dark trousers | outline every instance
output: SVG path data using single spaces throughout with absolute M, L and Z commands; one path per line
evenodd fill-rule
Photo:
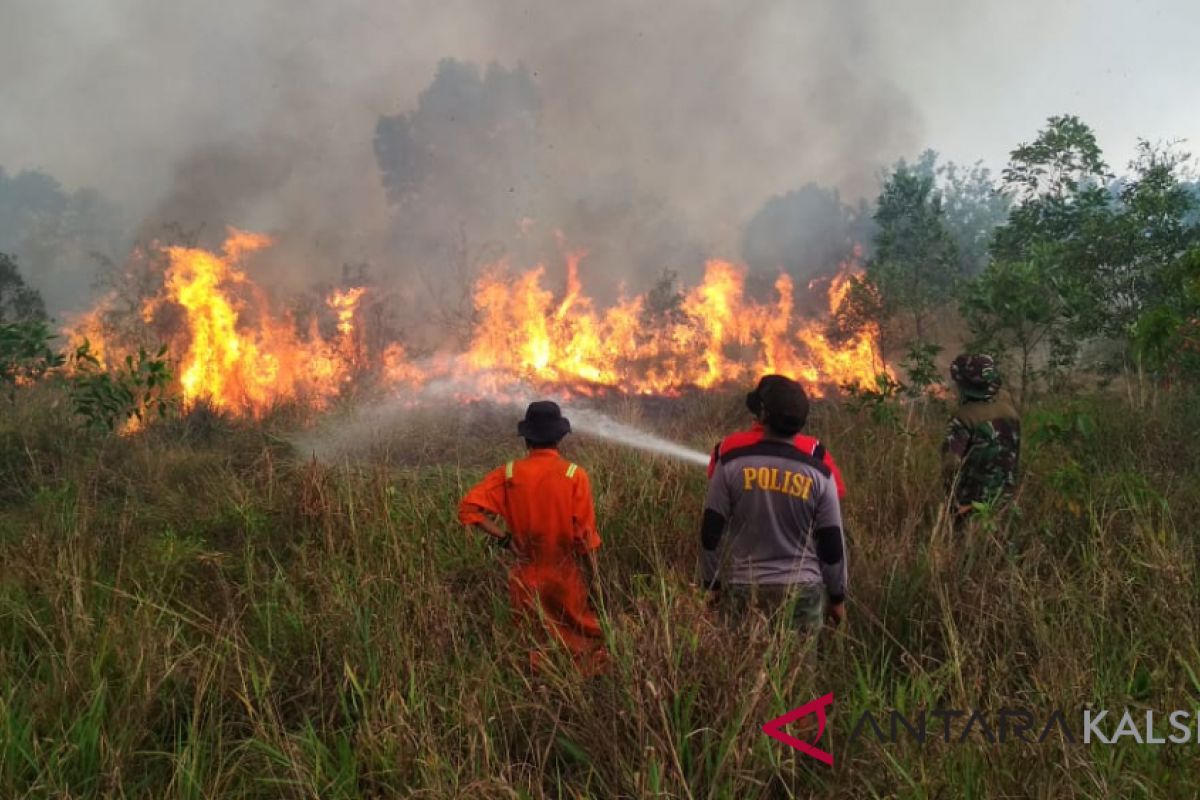
M 723 618 L 729 621 L 743 619 L 751 613 L 760 613 L 773 620 L 777 619 L 801 632 L 810 632 L 819 630 L 822 623 L 825 603 L 825 593 L 823 585 L 810 583 L 790 584 L 730 584 L 722 587 L 718 607 Z

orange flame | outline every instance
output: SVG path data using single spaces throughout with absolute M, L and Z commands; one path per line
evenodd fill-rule
M 673 394 L 687 387 L 709 388 L 728 383 L 753 381 L 760 374 L 772 372 L 791 374 L 808 382 L 819 396 L 830 385 L 869 383 L 882 365 L 873 338 L 863 334 L 841 344 L 832 343 L 824 331 L 824 321 L 796 318 L 792 279 L 782 274 L 775 283 L 776 302 L 760 304 L 745 297 L 743 271 L 727 261 L 710 261 L 703 282 L 682 296 L 679 316 L 656 320 L 646 312 L 646 296 L 623 300 L 600 313 L 579 287 L 577 254 L 568 258 L 567 290 L 562 301 L 555 304 L 553 293 L 541 286 L 542 267 L 509 279 L 497 268 L 486 273 L 475 286 L 475 307 L 481 318 L 471 345 L 464 358 L 471 371 L 499 373 L 511 379 L 578 390 L 596 386 L 614 387 L 633 394 Z M 841 274 L 830 283 L 828 300 L 831 313 L 846 291 L 847 277 Z
M 187 407 L 203 400 L 220 409 L 247 415 L 259 415 L 280 402 L 299 399 L 320 408 L 335 394 L 349 374 L 347 360 L 312 328 L 307 337 L 300 337 L 289 315 L 274 316 L 265 297 L 236 265 L 247 255 L 270 245 L 269 237 L 233 230 L 221 254 L 185 247 L 167 247 L 168 266 L 164 274 L 163 290 L 147 301 L 142 314 L 149 320 L 167 302 L 183 309 L 185 331 L 172 347 L 179 355 L 178 375 L 183 402 Z
M 233 230 L 220 253 L 185 247 L 167 247 L 161 289 L 143 305 L 143 319 L 150 325 L 167 305 L 181 311 L 177 332 L 169 342 L 185 407 L 202 400 L 237 414 L 258 416 L 280 402 L 298 401 L 320 410 L 362 375 L 372 373 L 387 386 L 417 386 L 439 377 L 465 381 L 482 393 L 503 391 L 520 382 L 568 393 L 589 394 L 608 389 L 634 394 L 671 395 L 690 387 L 706 389 L 733 383 L 750 384 L 765 372 L 787 373 L 805 381 L 818 397 L 829 385 L 871 383 L 881 364 L 874 337 L 867 333 L 836 344 L 825 334 L 825 320 L 797 316 L 793 282 L 787 274 L 777 277 L 773 302 L 760 302 L 746 296 L 744 270 L 727 261 L 709 261 L 703 282 L 673 298 L 648 295 L 625 297 L 602 309 L 583 291 L 579 270 L 585 254 L 572 251 L 566 258 L 566 287 L 560 298 L 543 286 L 544 267 L 511 276 L 501 264 L 488 268 L 474 284 L 474 303 L 477 321 L 466 352 L 415 362 L 398 341 L 370 354 L 365 351 L 359 318 L 366 287 L 335 290 L 324 302 L 336 321 L 336 336 L 326 341 L 314 319 L 303 336 L 291 315 L 274 313 L 268 300 L 240 268 L 243 258 L 270 245 L 269 237 Z M 100 334 L 99 309 L 75 327 L 76 340 L 88 335 L 98 353 L 119 356 L 123 349 Z M 850 267 L 845 266 L 828 286 L 828 310 L 834 311 L 849 286 Z
M 363 357 L 361 344 L 357 336 L 355 320 L 360 302 L 366 290 L 364 287 L 355 287 L 344 290 L 334 290 L 326 302 L 328 306 L 335 314 L 337 321 L 336 325 L 340 340 L 340 349 L 343 356 L 353 364 L 359 365 Z

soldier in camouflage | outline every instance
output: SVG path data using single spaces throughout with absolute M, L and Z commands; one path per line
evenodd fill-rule
M 1017 412 L 1006 398 L 1000 395 L 1001 380 L 993 358 L 983 354 L 962 354 L 951 365 L 950 374 L 959 391 L 960 404 L 950 421 L 943 447 L 943 477 L 956 521 L 964 521 L 974 512 L 974 503 L 1006 502 L 1015 491 L 1020 445 L 1020 421 Z

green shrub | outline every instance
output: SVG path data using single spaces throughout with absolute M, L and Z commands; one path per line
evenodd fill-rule
M 106 369 L 91 351 L 89 342 L 85 340 L 72 355 L 72 373 L 69 379 L 70 395 L 75 412 L 88 428 L 111 431 L 131 420 L 143 421 L 148 414 L 166 416 L 176 401 L 170 396 L 172 375 L 166 359 L 167 349 L 165 345 L 152 357 L 144 348 L 140 348 L 136 360 L 130 355 L 115 369 Z
M 56 338 L 44 321 L 35 319 L 10 323 L 0 323 L 0 381 L 7 391 L 11 403 L 14 398 L 17 386 L 35 382 L 52 370 L 62 365 L 65 359 L 51 347 L 51 342 Z

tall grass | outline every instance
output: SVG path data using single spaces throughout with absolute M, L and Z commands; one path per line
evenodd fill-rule
M 732 629 L 713 622 L 692 582 L 704 481 L 703 471 L 582 439 L 568 440 L 569 455 L 592 473 L 602 534 L 600 603 L 614 659 L 608 675 L 584 680 L 557 656 L 535 677 L 507 618 L 503 555 L 456 524 L 456 500 L 486 469 L 517 454 L 508 416 L 478 408 L 450 421 L 444 411 L 417 412 L 364 459 L 320 463 L 296 453 L 272 431 L 282 423 L 240 424 L 214 416 L 158 425 L 125 440 L 77 436 L 50 393 L 30 393 L 0 420 L 0 797 L 497 797 L 1192 797 L 1200 793 L 1200 746 L 985 743 L 846 741 L 860 710 L 1052 708 L 1194 708 L 1200 695 L 1200 582 L 1195 565 L 1200 496 L 1200 411 L 1181 396 L 1147 413 L 1106 395 L 1046 401 L 1029 413 L 1019 513 L 958 538 L 937 523 L 940 415 L 932 409 L 909 430 L 841 407 L 820 407 L 811 426 L 835 452 L 847 475 L 852 591 L 846 628 L 807 642 L 758 622 Z M 628 406 L 621 414 L 705 449 L 741 417 L 735 397 L 705 397 L 667 406 Z M 825 740 L 837 757 L 831 770 L 761 734 L 761 723 L 830 690 L 838 699 Z

